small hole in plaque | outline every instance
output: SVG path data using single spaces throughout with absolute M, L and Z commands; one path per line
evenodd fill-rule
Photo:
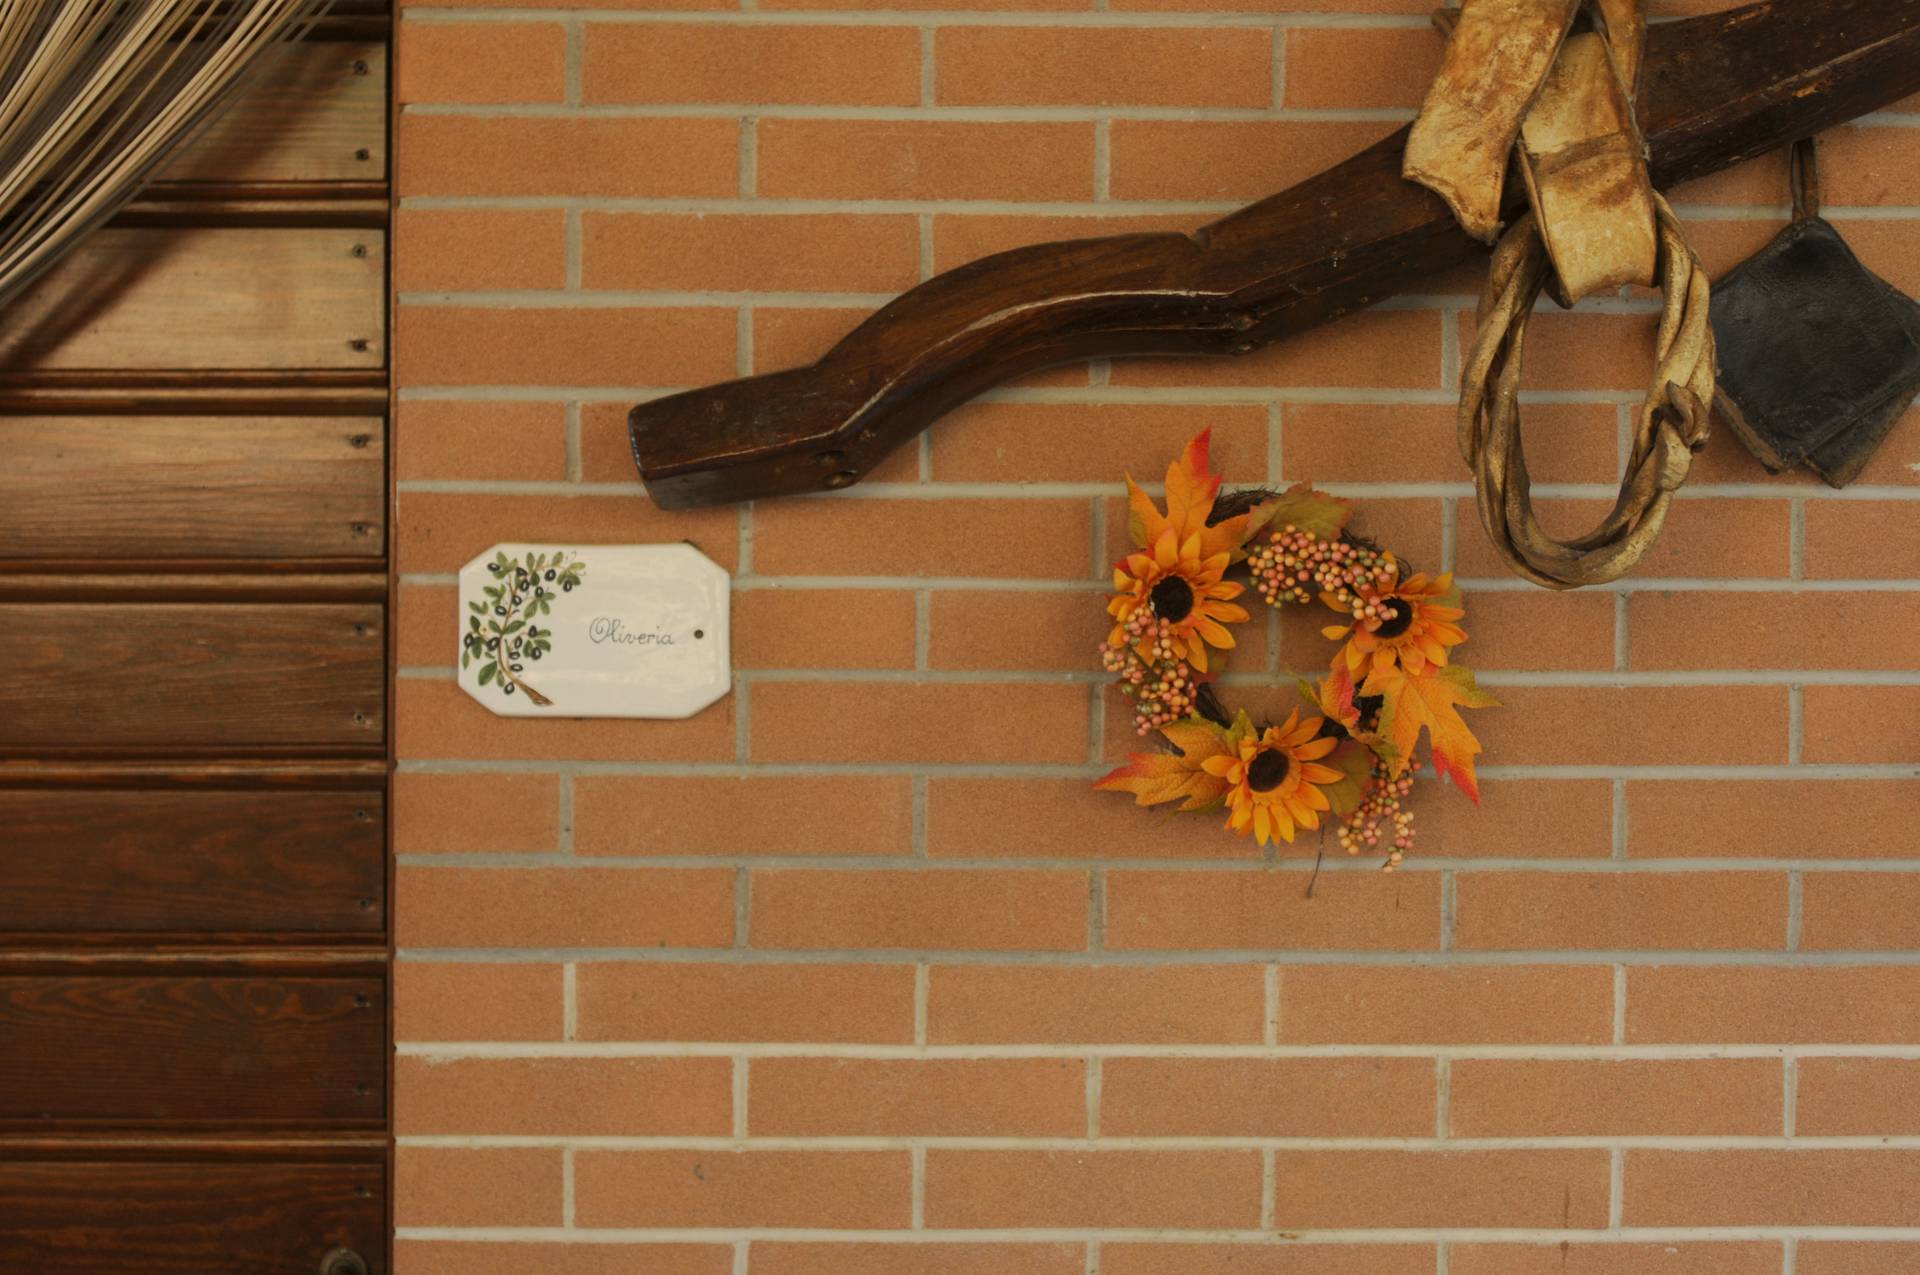
M 697 640 L 704 639 L 704 630 L 700 629 L 695 629 L 692 636 Z

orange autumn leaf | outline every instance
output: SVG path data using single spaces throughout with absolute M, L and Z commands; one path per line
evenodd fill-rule
M 1401 666 L 1376 667 L 1360 689 L 1362 695 L 1382 695 L 1378 731 L 1393 751 L 1391 763 L 1396 776 L 1409 766 L 1419 734 L 1425 729 L 1437 773 L 1450 781 L 1477 804 L 1479 799 L 1473 759 L 1482 748 L 1457 712 L 1458 707 L 1476 708 L 1497 706 L 1497 700 L 1478 689 L 1471 671 L 1455 664 L 1441 669 L 1429 665 L 1423 675 L 1411 675 Z
M 1207 559 L 1226 552 L 1234 562 L 1244 556 L 1243 544 L 1271 518 L 1272 506 L 1267 504 L 1209 527 L 1208 523 L 1223 477 L 1210 471 L 1210 427 L 1189 441 L 1181 456 L 1169 466 L 1166 477 L 1167 508 L 1164 514 L 1146 492 L 1129 475 L 1126 480 L 1129 494 L 1129 530 L 1134 543 L 1144 550 L 1158 543 L 1167 531 L 1173 531 L 1175 544 L 1185 544 L 1192 536 L 1200 536 L 1199 557 Z
M 1180 811 L 1206 811 L 1222 803 L 1228 784 L 1202 767 L 1208 758 L 1231 754 L 1238 748 L 1235 734 L 1201 718 L 1194 718 L 1162 727 L 1160 733 L 1180 751 L 1176 753 L 1130 754 L 1129 764 L 1111 772 L 1093 785 L 1099 790 L 1132 792 L 1139 806 L 1149 806 L 1181 801 Z

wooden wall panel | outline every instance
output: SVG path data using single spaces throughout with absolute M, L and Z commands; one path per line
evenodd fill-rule
M 0 559 L 116 560 L 274 558 L 378 558 L 383 551 L 385 476 L 382 420 L 351 417 L 80 417 L 0 417 L 0 539 Z
M 383 982 L 377 978 L 37 974 L 0 976 L 0 1127 L 49 1131 L 165 1125 L 256 1130 L 285 1125 L 382 1127 L 385 1111 L 386 1032 Z
M 385 923 L 384 794 L 378 790 L 327 792 L 249 791 L 0 790 L 0 828 L 5 828 L 5 908 L 0 910 L 0 942 L 99 940 L 287 939 L 381 940 Z
M 46 604 L 0 604 L 0 753 L 21 756 L 97 751 L 153 753 L 270 748 L 292 753 L 377 752 L 384 748 L 384 607 L 372 604 Z
M 216 120 L 159 174 L 158 181 L 207 183 L 380 182 L 386 177 L 387 57 L 383 43 L 314 42 L 291 47 L 236 98 L 230 110 Z
M 27 1160 L 0 1164 L 0 1275 L 319 1275 L 324 1256 L 338 1246 L 364 1254 L 371 1275 L 385 1275 L 385 1173 L 379 1163 L 206 1163 L 74 1162 Z
M 380 369 L 385 365 L 385 235 L 377 230 L 286 226 L 110 226 L 96 232 L 13 304 L 0 334 L 0 364 L 11 374 L 54 371 Z

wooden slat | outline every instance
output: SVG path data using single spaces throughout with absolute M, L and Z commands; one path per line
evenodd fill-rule
M 0 1163 L 0 1275 L 317 1275 L 327 1252 L 344 1246 L 364 1255 L 372 1275 L 386 1275 L 384 1170 L 378 1163 L 193 1163 L 35 1160 Z
M 384 431 L 380 419 L 327 417 L 133 417 L 0 417 L 0 451 L 9 461 L 0 471 L 0 559 L 124 559 L 379 556 L 383 549 Z
M 0 977 L 0 1128 L 145 1128 L 380 1127 L 385 1113 L 385 994 L 382 980 L 278 977 L 36 976 Z
M 4 877 L 9 903 L 0 913 L 0 942 L 273 940 L 377 941 L 383 936 L 385 881 L 382 792 L 80 791 L 0 790 L 0 828 L 7 829 Z
M 258 183 L 263 182 L 379 182 L 386 176 L 387 57 L 380 43 L 305 43 L 283 51 L 277 64 L 265 67 L 219 117 L 157 176 L 160 182 Z
M 0 562 L 0 602 L 272 602 L 276 603 L 385 602 L 387 577 L 361 572 L 323 569 L 338 566 L 338 562 L 289 559 L 212 559 L 184 564 L 178 561 L 131 559 L 112 563 L 114 574 L 101 574 L 97 560 L 40 559 L 27 563 Z
M 380 751 L 384 737 L 384 613 L 379 605 L 0 604 L 0 753 L 21 756 L 100 753 L 179 754 L 263 749 L 302 754 Z
M 90 235 L 59 265 L 15 302 L 0 333 L 0 363 L 11 373 L 110 369 L 116 371 L 262 369 L 375 369 L 385 365 L 384 235 L 374 230 L 330 228 L 137 228 L 109 226 Z

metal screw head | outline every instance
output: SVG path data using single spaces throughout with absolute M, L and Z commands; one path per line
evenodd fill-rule
M 363 244 L 356 244 L 352 246 L 351 255 L 356 258 L 365 258 L 368 254 L 367 246 Z
M 371 157 L 371 151 L 367 148 L 357 148 L 354 153 L 354 158 L 359 161 L 368 161 Z
M 369 1268 L 364 1258 L 354 1250 L 342 1247 L 329 1251 L 322 1259 L 319 1267 L 320 1275 L 368 1275 Z
M 369 74 L 369 64 L 364 60 L 356 60 L 352 65 L 353 75 L 362 76 Z

